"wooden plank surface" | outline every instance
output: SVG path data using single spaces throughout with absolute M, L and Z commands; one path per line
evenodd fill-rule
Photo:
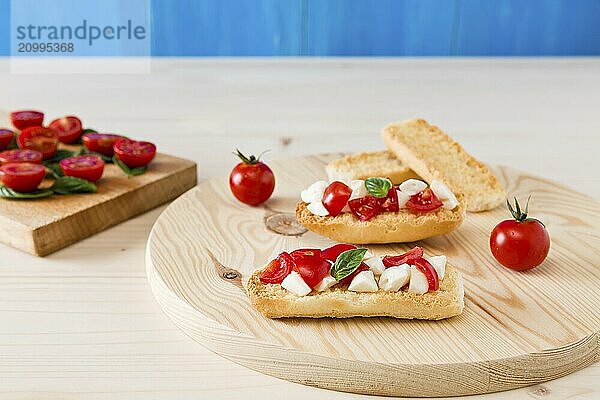
M 169 59 L 154 61 L 152 75 L 10 75 L 8 61 L 0 61 L 0 86 L 5 94 L 0 101 L 0 109 L 35 107 L 46 110 L 51 118 L 70 112 L 81 115 L 88 126 L 114 131 L 133 132 L 154 141 L 165 152 L 198 161 L 201 180 L 224 175 L 235 163 L 230 154 L 234 147 L 256 152 L 271 148 L 266 160 L 320 152 L 351 151 L 380 148 L 379 138 L 373 139 L 383 124 L 396 119 L 422 116 L 445 128 L 470 151 L 490 163 L 507 165 L 534 175 L 545 176 L 600 200 L 600 161 L 596 149 L 600 147 L 600 123 L 596 110 L 600 100 L 600 61 L 587 59 L 501 60 L 462 59 L 386 60 L 215 60 Z M 326 391 L 275 379 L 220 358 L 179 331 L 162 313 L 148 287 L 144 266 L 144 247 L 151 227 L 163 206 L 42 259 L 0 245 L 0 377 L 0 399 L 30 398 L 69 399 L 196 399 L 201 397 L 236 399 L 256 398 L 302 400 L 309 398 L 366 399 L 371 397 Z M 596 399 L 600 392 L 600 364 L 596 364 L 566 377 L 519 390 L 473 397 L 497 400 L 520 399 Z

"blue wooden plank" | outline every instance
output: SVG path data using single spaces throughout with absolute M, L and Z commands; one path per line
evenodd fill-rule
M 251 56 L 296 55 L 300 53 L 301 45 L 302 0 L 199 0 L 152 0 L 153 24 L 153 55 L 168 55 L 201 56 Z
M 10 10 L 9 6 L 10 4 L 10 0 L 0 0 L 0 56 L 5 56 L 10 54 Z
M 307 16 L 304 52 L 308 55 L 372 56 L 405 55 L 451 55 L 453 32 L 457 5 L 456 0 L 441 1 L 430 0 L 307 0 Z
M 462 0 L 459 25 L 457 33 L 457 45 L 455 54 L 471 56 L 481 55 L 486 56 L 492 55 L 498 56 L 585 55 L 600 55 L 600 1 L 596 0 L 507 0 L 495 2 L 483 0 Z

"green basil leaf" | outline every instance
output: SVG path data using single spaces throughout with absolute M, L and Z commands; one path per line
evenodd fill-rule
M 352 249 L 341 253 L 337 258 L 331 269 L 331 276 L 335 278 L 338 282 L 343 279 L 355 272 L 362 262 L 363 258 L 367 251 L 367 248 L 360 248 L 356 249 Z
M 146 172 L 147 168 L 147 166 L 138 167 L 134 168 L 130 168 L 115 156 L 114 156 L 112 160 L 113 160 L 114 164 L 118 166 L 129 177 L 137 176 L 142 174 Z
M 91 133 L 97 133 L 97 131 L 93 129 L 89 128 L 87 128 L 82 130 L 82 134 Z
M 12 139 L 8 146 L 7 146 L 6 150 L 11 150 L 18 149 L 17 140 L 16 142 L 17 134 L 15 134 Z
M 60 167 L 59 163 L 49 163 L 51 164 L 46 164 L 45 166 L 50 173 L 46 176 L 50 175 L 51 178 L 57 179 L 63 176 L 64 176 L 64 174 L 61 167 Z
M 76 153 L 65 149 L 61 149 L 57 151 L 57 153 L 51 158 L 47 159 L 43 161 L 43 164 L 47 166 L 49 164 L 57 163 L 62 160 L 68 158 L 73 157 Z
M 50 189 L 55 193 L 63 195 L 69 194 L 82 193 L 93 193 L 97 191 L 97 188 L 95 184 L 86 180 L 80 178 L 68 176 L 64 176 L 58 178 L 55 182 Z
M 369 194 L 375 197 L 380 198 L 386 197 L 390 189 L 392 188 L 392 184 L 390 180 L 385 178 L 372 177 L 365 180 L 365 186 Z
M 25 193 L 17 192 L 3 185 L 0 185 L 0 197 L 10 199 L 35 199 L 47 197 L 52 195 L 54 193 L 50 190 L 46 189 L 38 189 L 32 192 Z

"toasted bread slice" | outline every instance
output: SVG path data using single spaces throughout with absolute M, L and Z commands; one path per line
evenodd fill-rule
M 316 216 L 307 209 L 307 204 L 303 202 L 298 203 L 296 209 L 296 219 L 301 225 L 314 232 L 339 242 L 362 244 L 400 243 L 412 242 L 439 235 L 447 234 L 459 227 L 465 216 L 465 209 L 462 202 L 462 196 L 458 195 L 459 204 L 453 211 L 443 208 L 430 212 L 419 214 L 415 214 L 405 209 L 395 212 L 384 212 L 368 221 L 359 221 L 352 213 L 343 213 L 335 217 L 329 216 Z
M 409 167 L 430 184 L 434 180 L 439 180 L 447 184 L 454 193 L 463 193 L 468 211 L 477 212 L 493 209 L 504 201 L 506 194 L 504 189 L 486 165 L 472 157 L 455 141 L 437 127 L 429 124 L 424 119 L 415 119 L 392 124 L 385 127 L 382 132 L 383 140 L 387 146 L 403 164 Z
M 389 178 L 395 184 L 399 184 L 411 178 L 420 179 L 417 174 L 404 165 L 391 151 L 383 150 L 384 151 L 367 152 L 363 152 L 347 155 L 341 158 L 333 160 L 325 167 L 330 181 L 337 180 L 345 181 L 356 180 L 364 180 L 370 177 L 376 176 Z
M 405 291 L 391 292 L 381 290 L 370 293 L 360 293 L 349 291 L 344 287 L 334 287 L 321 292 L 312 292 L 307 296 L 299 297 L 289 292 L 277 284 L 264 284 L 260 281 L 259 276 L 262 270 L 254 272 L 248 282 L 246 288 L 252 304 L 258 311 L 268 318 L 299 317 L 317 318 L 328 317 L 341 318 L 382 316 L 409 319 L 422 319 L 437 320 L 447 318 L 461 314 L 464 307 L 464 293 L 462 277 L 457 270 L 447 265 L 444 279 L 440 281 L 439 290 L 422 294 L 416 294 Z

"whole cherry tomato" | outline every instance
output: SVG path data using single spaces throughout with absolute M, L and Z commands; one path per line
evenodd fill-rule
M 59 162 L 60 167 L 66 176 L 78 177 L 79 178 L 94 182 L 98 181 L 101 177 L 104 171 L 105 163 L 100 157 L 93 155 L 82 155 L 64 159 Z
M 10 130 L 0 128 L 0 151 L 5 150 L 9 145 L 12 141 L 14 137 L 14 132 Z
M 11 120 L 14 127 L 20 130 L 22 130 L 28 127 L 37 126 L 42 126 L 44 115 L 42 112 L 30 110 L 25 110 L 23 111 L 18 111 L 10 113 Z
M 150 142 L 130 140 L 131 139 L 119 139 L 114 145 L 114 153 L 117 158 L 129 167 L 132 168 L 141 167 L 149 164 L 156 154 L 156 146 Z
M 490 237 L 490 247 L 493 255 L 499 263 L 508 268 L 516 270 L 525 270 L 533 268 L 539 265 L 545 260 L 550 248 L 550 237 L 544 224 L 539 220 L 532 218 L 528 218 L 528 211 L 529 199 L 523 212 L 516 198 L 515 199 L 515 208 L 507 200 L 507 205 L 514 219 L 502 221 L 493 230 Z
M 58 134 L 53 130 L 48 128 L 37 126 L 33 126 L 23 129 L 17 138 L 18 148 L 38 151 L 42 153 L 43 159 L 48 159 L 52 157 L 56 154 L 58 147 Z
M 289 253 L 285 252 L 281 252 L 276 259 L 272 260 L 262 273 L 260 274 L 259 278 L 262 283 L 269 284 L 280 284 L 289 273 L 291 272 L 295 265 L 293 260 Z
M 63 143 L 72 143 L 78 140 L 82 133 L 82 124 L 80 119 L 74 116 L 68 116 L 59 118 L 52 121 L 49 125 L 49 127 L 57 132 L 59 140 Z
M 307 285 L 313 288 L 326 276 L 329 274 L 331 266 L 330 262 L 322 256 L 322 252 L 317 249 L 299 249 L 290 253 L 291 256 L 295 264 L 294 270 L 300 274 Z
M 275 178 L 271 169 L 264 163 L 260 161 L 260 155 L 258 158 L 254 156 L 246 157 L 238 149 L 236 155 L 242 160 L 234 168 L 231 173 L 229 179 L 229 183 L 231 191 L 238 200 L 246 204 L 253 206 L 259 205 L 269 199 L 274 190 L 275 184 Z
M 335 181 L 328 185 L 324 192 L 322 199 L 322 203 L 332 217 L 339 215 L 347 203 L 352 193 L 352 189 L 345 184 L 339 181 Z
M 443 204 L 429 187 L 424 190 L 410 197 L 406 204 L 406 208 L 412 211 L 417 213 L 433 211 L 441 207 Z
M 10 163 L 0 166 L 0 181 L 7 187 L 15 191 L 25 193 L 35 191 L 45 177 L 46 171 L 42 165 L 30 163 Z

